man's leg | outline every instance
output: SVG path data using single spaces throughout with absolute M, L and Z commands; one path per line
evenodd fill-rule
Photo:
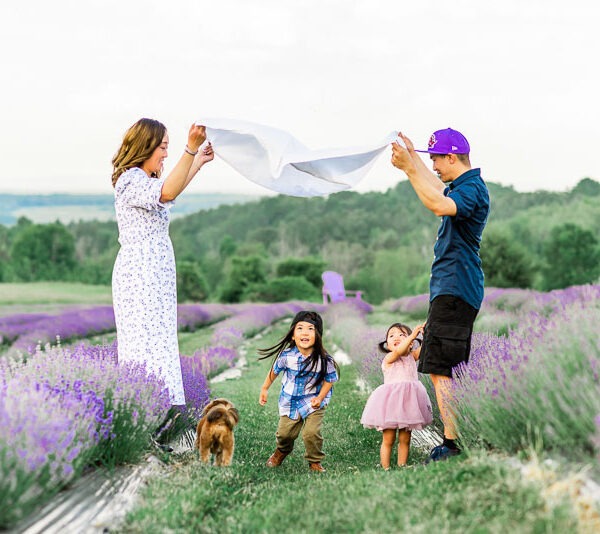
M 452 378 L 447 376 L 441 375 L 431 374 L 430 377 L 435 388 L 436 398 L 441 417 L 444 427 L 444 437 L 451 440 L 457 439 L 456 422 L 455 414 L 452 410 L 451 405 L 452 398 L 451 396 Z

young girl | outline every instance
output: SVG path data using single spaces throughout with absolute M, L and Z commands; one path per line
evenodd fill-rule
M 264 406 L 267 402 L 268 390 L 278 374 L 283 372 L 282 387 L 279 399 L 279 422 L 276 435 L 277 448 L 265 464 L 269 467 L 278 467 L 292 451 L 295 441 L 301 431 L 306 450 L 305 457 L 312 471 L 325 472 L 321 462 L 325 455 L 322 450 L 323 438 L 321 434 L 322 422 L 326 407 L 330 401 L 333 383 L 339 380 L 339 369 L 333 358 L 327 352 L 322 345 L 323 322 L 319 314 L 313 311 L 301 311 L 296 314 L 287 333 L 280 342 L 269 348 L 258 350 L 263 359 L 274 356 L 275 360 L 261 388 L 259 403 Z
M 412 429 L 421 429 L 432 422 L 432 407 L 425 387 L 419 382 L 416 363 L 420 352 L 420 343 L 417 338 L 424 330 L 421 324 L 412 331 L 407 325 L 396 323 L 387 328 L 386 341 L 379 343 L 379 349 L 386 354 L 382 362 L 384 383 L 375 389 L 368 399 L 361 418 L 361 422 L 365 428 L 375 428 L 383 433 L 380 454 L 381 466 L 387 471 L 390 466 L 391 453 L 398 431 L 398 466 L 405 466 L 408 458 Z

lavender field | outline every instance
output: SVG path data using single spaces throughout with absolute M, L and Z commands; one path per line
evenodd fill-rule
M 110 466 L 139 461 L 149 448 L 149 437 L 170 408 L 164 384 L 139 366 L 118 365 L 118 344 L 92 345 L 86 338 L 115 329 L 111 306 L 98 306 L 52 313 L 21 313 L 0 317 L 0 331 L 3 355 L 0 360 L 0 528 L 13 525 L 92 466 Z M 521 290 L 488 289 L 476 326 L 470 364 L 458 370 L 455 385 L 456 411 L 462 444 L 469 450 L 495 450 L 510 454 L 535 451 L 598 468 L 600 445 L 600 340 L 596 330 L 600 320 L 600 286 L 590 284 L 547 293 Z M 271 324 L 309 306 L 323 313 L 327 339 L 349 354 L 362 386 L 368 390 L 381 383 L 380 360 L 375 346 L 383 338 L 390 316 L 413 326 L 426 318 L 427 295 L 394 300 L 375 308 L 365 303 L 322 306 L 303 302 L 228 305 L 206 304 L 180 306 L 179 325 L 181 332 L 208 331 L 208 342 L 181 358 L 189 421 L 193 422 L 210 397 L 209 379 L 237 362 L 241 345 Z M 430 389 L 428 377 L 421 378 Z

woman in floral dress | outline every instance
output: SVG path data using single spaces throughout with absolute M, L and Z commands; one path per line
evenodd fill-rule
M 198 150 L 206 139 L 205 126 L 192 125 L 189 131 L 187 144 L 181 157 L 167 177 L 162 177 L 163 163 L 167 156 L 169 140 L 166 127 L 156 120 L 142 118 L 126 132 L 121 146 L 112 160 L 113 167 L 112 182 L 115 192 L 115 207 L 121 247 L 115 262 L 112 279 L 113 303 L 116 322 L 119 361 L 144 363 L 148 371 L 162 378 L 168 388 L 173 405 L 185 405 L 177 335 L 177 304 L 175 259 L 169 233 L 170 207 L 174 200 L 187 186 L 203 165 L 215 157 L 210 142 L 202 151 Z

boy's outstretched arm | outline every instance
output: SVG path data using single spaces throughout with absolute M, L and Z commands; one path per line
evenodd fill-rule
M 261 388 L 259 399 L 259 404 L 264 406 L 267 402 L 268 392 L 269 387 L 271 386 L 277 375 L 274 373 L 272 367 L 269 371 Z
M 314 408 L 319 408 L 321 404 L 331 389 L 333 385 L 331 382 L 324 381 L 319 394 L 311 399 L 311 406 Z

